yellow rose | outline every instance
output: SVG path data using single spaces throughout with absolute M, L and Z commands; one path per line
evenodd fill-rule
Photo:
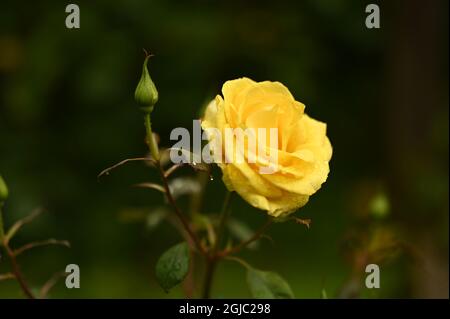
M 267 142 L 262 147 L 266 155 L 272 151 L 276 153 L 277 169 L 271 174 L 261 174 L 261 167 L 269 164 L 260 154 L 256 154 L 257 162 L 247 161 L 236 161 L 234 156 L 230 161 L 218 161 L 223 173 L 223 180 L 229 191 L 235 191 L 250 204 L 255 207 L 266 211 L 271 215 L 277 217 L 285 215 L 292 212 L 306 204 L 310 196 L 316 192 L 326 180 L 329 172 L 329 163 L 332 153 L 332 147 L 326 135 L 326 124 L 312 119 L 304 113 L 305 106 L 301 103 L 296 101 L 287 88 L 279 82 L 256 82 L 246 77 L 234 80 L 228 81 L 222 87 L 223 98 L 219 94 L 206 108 L 202 124 L 204 131 L 216 127 L 225 137 L 225 129 L 263 129 L 278 128 L 278 144 L 276 150 L 272 150 Z M 220 144 L 221 149 L 217 149 L 217 144 L 211 143 L 213 136 L 209 135 L 211 152 L 225 154 L 230 147 L 234 147 L 233 141 L 227 140 Z M 248 159 L 252 152 L 248 150 L 249 143 L 245 141 L 244 158 Z M 237 137 L 233 135 L 234 143 Z M 269 139 L 269 131 L 266 138 Z

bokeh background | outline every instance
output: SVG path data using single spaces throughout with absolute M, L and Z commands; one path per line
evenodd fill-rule
M 0 13 L 0 172 L 8 183 L 11 195 L 5 208 L 5 223 L 9 225 L 37 207 L 45 207 L 49 212 L 24 229 L 12 243 L 17 246 L 31 240 L 53 237 L 70 240 L 73 248 L 51 247 L 36 249 L 19 258 L 28 280 L 36 290 L 55 272 L 63 270 L 68 263 L 77 263 L 81 269 L 81 289 L 67 290 L 62 281 L 51 291 L 50 298 L 171 298 L 184 296 L 181 287 L 166 295 L 155 281 L 154 264 L 161 253 L 181 239 L 168 222 L 153 228 L 151 214 L 164 203 L 159 193 L 128 187 L 137 182 L 155 180 L 158 176 L 143 164 L 135 163 L 121 168 L 99 181 L 96 175 L 104 168 L 125 158 L 145 154 L 144 133 L 141 115 L 133 102 L 133 93 L 141 72 L 144 47 L 155 54 L 148 66 L 161 96 L 153 114 L 154 129 L 160 136 L 162 145 L 170 146 L 169 133 L 173 127 L 190 127 L 203 104 L 219 92 L 223 81 L 244 76 L 259 80 L 277 80 L 289 87 L 296 99 L 306 104 L 308 114 L 327 123 L 329 136 L 334 148 L 329 179 L 323 187 L 296 216 L 313 219 L 311 229 L 294 223 L 274 224 L 268 233 L 275 243 L 263 239 L 257 249 L 242 253 L 242 257 L 258 268 L 277 271 L 289 282 L 297 298 L 320 298 L 324 291 L 330 297 L 395 298 L 448 297 L 448 1 L 385 1 L 381 3 L 381 29 L 365 28 L 365 6 L 376 1 L 309 0 L 305 1 L 77 1 L 81 11 L 81 29 L 65 29 L 65 1 L 43 1 L 27 4 L 7 0 L 2 2 Z M 219 266 L 213 292 L 214 297 L 249 297 L 244 270 L 237 263 L 225 262 Z M 264 220 L 264 215 L 238 198 L 232 204 L 232 215 L 250 228 L 257 228 Z M 225 191 L 219 172 L 214 171 L 216 178 L 207 185 L 205 213 L 217 213 Z M 381 269 L 381 289 L 364 289 L 364 264 L 377 262 Z M 17 282 L 0 282 L 0 298 L 22 297 Z M 8 263 L 0 259 L 0 272 L 8 271 Z M 182 197 L 181 206 L 189 206 L 188 198 Z M 193 175 L 187 168 L 182 175 Z

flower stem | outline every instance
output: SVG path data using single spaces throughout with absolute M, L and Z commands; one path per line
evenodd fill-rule
M 226 222 L 229 215 L 230 210 L 229 208 L 231 200 L 231 192 L 227 191 L 225 197 L 223 205 L 220 214 L 219 219 L 219 223 L 217 233 L 216 240 L 212 249 L 212 254 L 214 254 L 215 255 L 220 247 L 221 242 L 226 225 Z
M 146 130 L 146 141 L 152 156 L 156 161 L 159 161 L 160 157 L 158 147 L 153 137 L 153 135 L 151 125 L 151 120 L 150 113 L 145 113 L 144 118 L 144 122 Z
M 231 248 L 218 253 L 219 256 L 222 257 L 228 256 L 228 255 L 239 252 L 241 250 L 246 247 L 253 242 L 259 239 L 263 234 L 266 229 L 272 224 L 273 220 L 273 218 L 269 216 L 267 220 L 250 238 Z
M 16 255 L 9 245 L 8 241 L 5 237 L 4 232 L 3 216 L 2 209 L 3 203 L 0 203 L 0 247 L 3 246 L 11 262 L 12 270 L 12 274 L 13 272 L 15 278 L 18 282 L 22 290 L 27 297 L 31 299 L 35 299 L 35 297 L 25 280 L 16 259 Z
M 193 194 L 191 198 L 190 207 L 190 214 L 192 219 L 195 220 L 195 219 L 199 214 L 201 210 L 207 182 L 210 180 L 210 171 L 206 172 L 199 171 L 197 175 L 197 179 L 200 185 L 200 191 Z M 207 170 L 210 170 L 209 166 Z
M 10 259 L 12 268 L 12 271 L 20 286 L 25 295 L 30 299 L 35 299 L 35 297 L 25 280 L 23 275 L 17 262 L 15 254 L 10 248 L 8 243 L 4 243 L 4 246 L 7 253 Z
M 177 217 L 186 231 L 189 237 L 192 241 L 194 245 L 202 254 L 206 254 L 205 250 L 201 244 L 197 236 L 190 226 L 189 222 L 181 211 L 178 207 L 174 199 L 169 186 L 168 181 L 163 168 L 160 161 L 159 149 L 153 137 L 151 125 L 150 114 L 146 112 L 144 116 L 145 123 L 147 144 L 151 153 L 152 157 L 155 159 L 156 165 L 159 171 L 166 197 L 171 206 L 172 206 Z
M 227 191 L 222 208 L 219 219 L 219 223 L 217 233 L 216 240 L 208 255 L 206 255 L 206 267 L 204 283 L 203 290 L 203 298 L 209 299 L 210 297 L 214 274 L 219 257 L 217 253 L 221 243 L 226 224 L 226 221 L 229 215 L 229 208 L 231 197 L 231 192 Z
M 204 248 L 201 244 L 197 236 L 190 226 L 188 221 L 183 214 L 176 203 L 169 187 L 168 182 L 163 169 L 158 159 L 157 164 L 163 185 L 165 191 L 166 197 L 168 201 L 173 208 L 175 213 L 192 241 L 200 253 L 207 254 Z
M 210 299 L 211 290 L 212 286 L 213 278 L 215 270 L 217 263 L 218 260 L 213 256 L 207 255 L 206 258 L 206 268 L 204 282 L 202 297 L 204 299 Z

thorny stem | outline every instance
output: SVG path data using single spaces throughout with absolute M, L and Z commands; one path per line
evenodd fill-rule
M 25 295 L 30 299 L 35 299 L 35 297 L 25 280 L 23 275 L 17 262 L 16 257 L 14 253 L 10 248 L 8 243 L 4 243 L 4 246 L 7 253 L 10 259 L 12 268 L 12 271 L 20 286 Z
M 199 172 L 197 175 L 197 179 L 200 185 L 200 191 L 196 193 L 193 194 L 192 197 L 190 204 L 190 212 L 191 216 L 195 221 L 195 217 L 198 216 L 198 215 L 201 210 L 202 202 L 203 202 L 205 186 L 210 179 L 210 168 L 208 168 L 208 172 Z M 167 171 L 166 174 L 167 176 Z
M 167 199 L 173 208 L 175 213 L 197 249 L 198 249 L 201 254 L 207 254 L 204 248 L 201 244 L 197 236 L 192 229 L 187 220 L 183 214 L 178 207 L 173 197 L 166 178 L 164 174 L 164 171 L 158 159 L 157 164 L 163 185 Z
M 235 246 L 231 248 L 218 253 L 219 257 L 224 257 L 238 252 L 253 242 L 257 240 L 263 235 L 265 230 L 271 225 L 273 221 L 273 217 L 268 217 L 267 221 L 248 239 Z
M 153 137 L 151 126 L 150 114 L 146 113 L 144 117 L 145 121 L 146 134 L 147 144 L 151 153 L 152 157 L 155 159 L 157 168 L 158 168 L 165 192 L 167 200 L 173 208 L 176 215 L 186 231 L 193 243 L 200 253 L 206 254 L 206 252 L 195 233 L 192 229 L 188 221 L 184 215 L 178 207 L 174 199 L 168 184 L 168 181 L 163 168 L 160 161 L 159 151 L 155 141 Z
M 195 221 L 197 217 L 200 213 L 204 195 L 205 187 L 207 183 L 210 178 L 210 169 L 208 166 L 208 172 L 199 172 L 197 175 L 197 179 L 200 185 L 200 191 L 193 194 L 191 198 L 189 211 L 191 220 Z M 193 258 L 191 258 L 191 262 L 189 272 L 186 278 L 185 283 L 186 281 L 185 288 L 186 295 L 189 299 L 193 297 L 195 291 L 194 268 L 195 263 Z M 174 171 L 178 168 L 182 166 L 181 164 L 175 164 L 164 173 L 167 177 Z
M 231 192 L 227 191 L 225 197 L 223 205 L 220 214 L 219 219 L 219 223 L 218 227 L 216 240 L 212 249 L 212 254 L 216 254 L 220 246 L 226 224 L 226 221 L 229 215 L 230 209 L 229 209 L 231 197 Z
M 207 299 L 211 298 L 210 297 L 211 290 L 213 277 L 218 260 L 217 260 L 216 256 L 211 256 L 207 255 L 206 258 L 206 266 L 204 282 L 202 297 L 202 298 Z
M 18 282 L 22 290 L 27 297 L 31 299 L 35 299 L 35 297 L 25 280 L 16 259 L 16 255 L 10 247 L 4 235 L 3 220 L 2 207 L 3 203 L 0 203 L 0 246 L 4 246 L 7 254 L 11 262 L 12 270 L 15 278 Z
M 231 254 L 236 253 L 247 246 L 251 243 L 259 239 L 264 233 L 264 232 L 273 221 L 273 220 L 270 216 L 264 225 L 259 229 L 255 232 L 253 236 L 234 247 L 220 252 L 218 250 L 226 222 L 226 218 L 228 217 L 228 209 L 230 192 L 228 192 L 225 200 L 224 207 L 222 210 L 221 217 L 219 222 L 218 235 L 215 244 L 212 249 L 210 254 L 206 255 L 206 268 L 204 285 L 203 294 L 203 298 L 208 299 L 210 298 L 210 296 L 213 278 L 217 263 L 222 258 L 224 258 L 237 261 L 247 267 L 251 267 L 242 260 L 236 257 L 228 256 Z
M 254 241 L 260 238 L 268 226 L 272 223 L 273 219 L 269 217 L 267 221 L 252 237 L 236 246 L 227 250 L 219 251 L 229 212 L 229 208 L 231 192 L 227 192 L 220 215 L 216 240 L 211 248 L 207 250 L 203 247 L 197 235 L 191 227 L 189 222 L 178 207 L 169 187 L 168 180 L 169 173 L 165 172 L 160 160 L 159 150 L 152 133 L 150 114 L 146 113 L 144 117 L 146 132 L 146 141 L 152 156 L 159 171 L 166 197 L 169 203 L 173 208 L 176 215 L 190 239 L 198 251 L 206 257 L 206 267 L 203 291 L 203 298 L 209 299 L 215 270 L 218 261 L 222 258 L 230 258 L 230 254 L 238 252 Z
M 213 279 L 214 274 L 218 260 L 219 254 L 218 256 L 217 252 L 220 247 L 220 245 L 226 225 L 226 221 L 229 215 L 229 208 L 231 196 L 231 192 L 227 191 L 219 218 L 219 222 L 216 239 L 208 255 L 206 255 L 206 267 L 204 283 L 203 290 L 203 298 L 208 299 L 210 298 L 210 296 Z

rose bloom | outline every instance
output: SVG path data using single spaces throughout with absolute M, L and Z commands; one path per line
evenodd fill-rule
M 202 129 L 215 128 L 223 133 L 226 128 L 239 128 L 244 129 L 251 128 L 257 130 L 261 128 L 267 129 L 266 140 L 269 140 L 269 128 L 278 128 L 278 146 L 277 150 L 265 149 L 266 155 L 271 151 L 277 152 L 277 169 L 271 174 L 261 174 L 260 167 L 268 163 L 258 156 L 256 162 L 246 161 L 220 161 L 219 165 L 223 173 L 223 180 L 227 188 L 231 191 L 235 191 L 250 204 L 255 207 L 266 211 L 271 215 L 276 217 L 283 216 L 293 212 L 306 204 L 310 196 L 316 192 L 326 180 L 329 172 L 329 163 L 332 153 L 332 147 L 326 135 L 326 124 L 313 119 L 304 113 L 305 106 L 301 103 L 296 101 L 288 89 L 281 83 L 268 81 L 256 82 L 246 77 L 225 82 L 222 88 L 223 98 L 219 95 L 207 106 L 202 122 Z M 226 147 L 233 147 L 233 143 L 223 142 L 221 153 L 226 154 Z M 249 150 L 244 148 L 244 157 L 248 160 Z M 209 143 L 213 153 L 219 151 L 214 149 L 213 143 Z M 263 147 L 269 148 L 271 146 L 266 142 Z M 243 143 L 247 148 L 249 143 Z

